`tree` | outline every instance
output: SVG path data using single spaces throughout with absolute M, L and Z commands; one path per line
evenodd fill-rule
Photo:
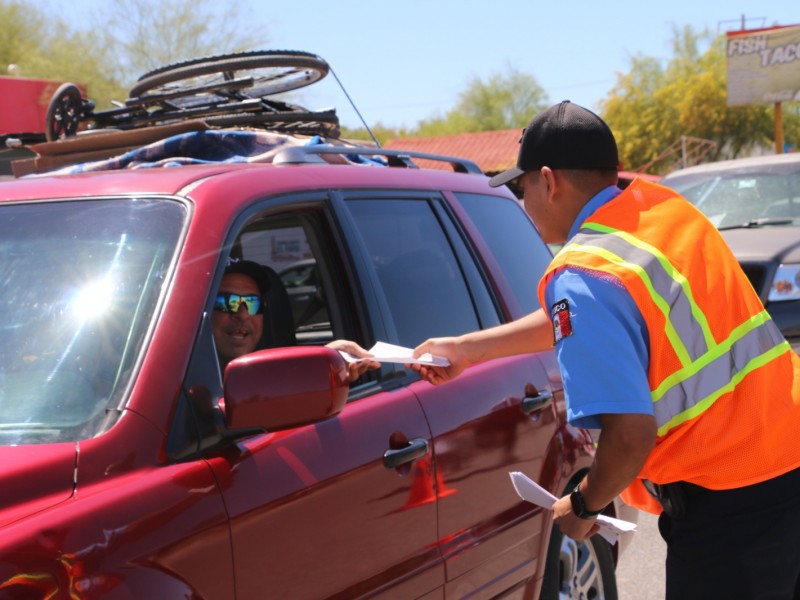
M 374 143 L 373 134 L 378 143 L 382 145 L 392 139 L 406 137 L 412 137 L 416 135 L 415 130 L 404 128 L 393 128 L 386 126 L 380 122 L 369 127 L 372 134 L 363 127 L 353 128 L 341 127 L 341 139 L 365 141 L 369 143 Z
M 75 29 L 56 15 L 46 13 L 30 0 L 0 0 L 0 64 L 4 72 L 8 65 L 15 65 L 15 75 L 74 82 L 85 85 L 89 98 L 95 102 L 98 110 L 112 107 L 112 101 L 124 101 L 133 83 L 145 72 L 173 63 L 211 55 L 254 49 L 266 39 L 262 34 L 257 35 L 252 21 L 240 17 L 239 4 L 231 0 L 175 0 L 171 2 L 152 0 L 127 0 L 122 11 L 117 3 L 108 3 L 95 15 L 88 19 L 86 29 Z
M 601 104 L 601 114 L 615 132 L 624 168 L 635 169 L 656 159 L 666 149 L 685 136 L 716 142 L 716 146 L 706 157 L 709 161 L 739 156 L 759 145 L 769 146 L 774 138 L 773 108 L 769 106 L 727 106 L 725 36 L 714 37 L 707 31 L 698 34 L 688 26 L 681 30 L 675 30 L 673 40 L 673 58 L 664 66 L 656 59 L 638 55 L 633 58 L 630 73 L 618 75 L 617 83 Z M 678 166 L 679 153 L 655 162 L 650 172 L 665 173 Z M 789 115 L 787 131 L 796 132 L 796 115 Z M 699 48 L 704 44 L 708 46 L 703 53 Z
M 37 32 L 43 30 L 45 24 L 40 13 L 34 10 L 28 10 L 23 3 L 0 0 L 0 21 L 3 25 L 0 29 L 0 65 L 2 69 L 0 75 L 6 76 L 6 69 L 13 64 L 20 71 L 27 57 L 42 54 L 39 46 Z
M 241 3 L 230 0 L 175 0 L 168 2 L 161 0 L 126 0 L 123 11 L 117 3 L 106 3 L 96 18 L 95 30 L 102 31 L 105 46 L 111 51 L 106 58 L 114 66 L 119 78 L 128 88 L 142 75 L 156 68 L 201 57 L 258 49 L 268 40 L 261 29 L 256 29 L 253 19 L 244 18 L 240 12 Z
M 436 116 L 423 120 L 414 128 L 391 129 L 379 122 L 370 128 L 380 143 L 403 137 L 430 137 L 468 132 L 489 131 L 525 127 L 532 116 L 547 107 L 548 101 L 546 93 L 533 76 L 509 67 L 506 74 L 494 73 L 485 81 L 475 77 L 460 94 L 458 104 L 443 116 Z M 354 129 L 342 128 L 342 137 L 350 139 L 373 140 L 364 128 Z
M 800 151 L 800 104 L 799 103 L 783 104 L 783 117 L 784 125 L 783 129 L 784 139 L 784 145 L 789 147 L 794 151 Z
M 37 6 L 27 2 L 0 0 L 0 63 L 4 71 L 12 65 L 13 74 L 19 76 L 75 82 L 86 85 L 91 97 L 114 98 L 124 100 L 126 94 L 115 77 L 113 71 L 103 60 L 104 53 L 97 36 L 90 31 L 80 33 L 71 29 L 66 22 L 53 15 L 43 13 Z
M 494 73 L 485 81 L 475 77 L 460 94 L 458 104 L 443 116 L 421 121 L 417 128 L 416 135 L 423 137 L 467 132 L 499 130 L 524 127 L 533 115 L 546 108 L 548 100 L 546 93 L 533 76 L 509 67 L 505 74 Z

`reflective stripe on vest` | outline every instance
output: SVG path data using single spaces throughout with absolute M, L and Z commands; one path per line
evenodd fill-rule
M 706 316 L 695 302 L 688 281 L 658 249 L 627 233 L 598 223 L 587 222 L 561 252 L 593 254 L 630 271 L 638 277 L 649 292 L 652 301 L 665 318 L 665 335 L 683 367 L 667 377 L 651 392 L 659 436 L 666 434 L 670 429 L 695 417 L 711 406 L 717 398 L 730 391 L 750 372 L 785 352 L 789 346 L 765 309 L 733 330 L 726 340 L 716 343 L 711 333 Z

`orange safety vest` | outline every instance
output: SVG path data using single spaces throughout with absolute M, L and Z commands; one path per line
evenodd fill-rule
M 594 212 L 552 261 L 538 287 L 542 307 L 546 285 L 558 271 L 568 267 L 613 275 L 624 285 L 641 312 L 649 334 L 649 356 L 648 379 L 658 431 L 656 444 L 638 477 L 662 484 L 685 480 L 711 489 L 729 489 L 761 482 L 800 467 L 800 361 L 770 317 L 732 253 L 715 227 L 691 204 L 666 187 L 637 179 L 617 197 Z M 651 512 L 662 512 L 637 479 L 623 494 L 625 502 Z

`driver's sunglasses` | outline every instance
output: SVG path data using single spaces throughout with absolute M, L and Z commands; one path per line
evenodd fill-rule
M 244 304 L 249 315 L 254 316 L 262 312 L 262 300 L 260 296 L 256 295 L 240 295 L 228 292 L 220 292 L 215 299 L 214 310 L 233 314 L 237 313 L 241 305 Z

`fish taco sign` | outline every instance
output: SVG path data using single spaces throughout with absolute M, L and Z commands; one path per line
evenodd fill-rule
M 732 106 L 751 104 L 779 103 L 786 101 L 800 101 L 800 24 L 763 29 L 731 32 L 727 32 L 727 105 Z

